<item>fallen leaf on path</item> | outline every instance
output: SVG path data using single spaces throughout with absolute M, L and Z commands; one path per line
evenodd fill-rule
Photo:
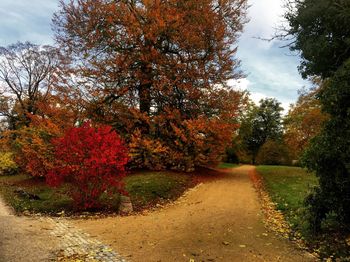
M 223 241 L 222 244 L 225 245 L 229 245 L 230 243 L 226 241 Z
M 346 242 L 349 247 L 350 245 L 350 237 L 346 239 Z

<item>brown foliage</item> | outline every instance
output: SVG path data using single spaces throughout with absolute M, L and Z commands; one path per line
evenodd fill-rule
M 63 135 L 64 131 L 75 125 L 76 116 L 75 112 L 64 106 L 64 104 L 59 104 L 60 100 L 58 97 L 50 96 L 43 102 L 36 104 L 37 112 L 35 115 L 29 114 L 27 116 L 30 121 L 27 126 L 23 126 L 15 130 L 10 130 L 5 132 L 0 142 L 7 147 L 11 151 L 15 153 L 15 159 L 17 164 L 27 173 L 33 176 L 38 176 L 42 177 L 46 176 L 48 170 L 52 169 L 53 157 L 51 139 Z
M 267 140 L 260 148 L 258 152 L 256 160 L 257 164 L 274 165 L 288 165 L 291 163 L 289 153 L 287 148 L 281 141 Z
M 242 93 L 233 91 L 227 86 L 227 80 L 241 77 L 238 60 L 234 57 L 237 50 L 235 45 L 245 19 L 246 0 L 202 1 L 182 1 L 178 0 L 162 1 L 157 0 L 143 1 L 111 1 L 73 0 L 68 3 L 61 1 L 61 10 L 55 15 L 54 20 L 57 41 L 71 58 L 76 66 L 74 73 L 84 88 L 83 93 L 86 94 L 88 116 L 96 121 L 113 125 L 129 142 L 135 166 L 159 169 L 167 167 L 190 170 L 193 166 L 217 161 L 224 150 L 225 144 L 230 141 L 236 126 L 235 119 L 242 103 Z
M 296 104 L 291 107 L 285 120 L 285 133 L 284 138 L 294 159 L 298 159 L 303 150 L 307 147 L 311 139 L 320 133 L 324 123 L 328 118 L 327 114 L 323 113 L 321 109 L 321 104 L 317 98 L 317 94 L 321 88 L 317 88 L 308 92 L 301 93 L 299 98 Z

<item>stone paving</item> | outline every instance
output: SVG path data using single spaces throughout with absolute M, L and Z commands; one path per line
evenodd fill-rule
M 83 261 L 91 262 L 95 261 L 108 262 L 126 262 L 126 260 L 108 246 L 97 240 L 92 238 L 89 234 L 85 233 L 74 227 L 70 225 L 68 221 L 64 219 L 58 218 L 46 218 L 53 226 L 53 230 L 49 233 L 60 239 L 60 248 L 62 251 L 62 256 L 69 259 L 77 256 L 84 259 Z

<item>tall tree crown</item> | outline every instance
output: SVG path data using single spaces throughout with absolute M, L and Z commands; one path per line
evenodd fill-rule
M 331 76 L 350 56 L 350 2 L 346 0 L 294 0 L 287 3 L 288 8 L 285 15 L 290 27 L 287 31 L 287 34 L 293 36 L 293 41 L 290 46 L 292 51 L 300 51 L 302 61 L 299 67 L 301 73 L 304 78 L 312 76 L 321 76 L 324 78 Z
M 202 105 L 208 101 L 199 98 L 208 96 L 215 85 L 219 84 L 225 86 L 228 79 L 237 78 L 240 74 L 238 68 L 239 62 L 234 56 L 237 50 L 235 46 L 239 33 L 242 29 L 246 7 L 246 0 L 231 0 L 215 1 L 211 0 L 197 1 L 169 0 L 165 1 L 155 0 L 141 1 L 73 0 L 68 3 L 61 2 L 62 9 L 54 16 L 54 25 L 57 41 L 73 55 L 80 66 L 80 72 L 91 81 L 99 93 L 109 101 L 117 100 L 132 107 L 139 107 L 140 111 L 149 114 L 156 114 L 163 111 L 167 107 L 180 109 L 184 115 L 191 117 L 203 111 Z

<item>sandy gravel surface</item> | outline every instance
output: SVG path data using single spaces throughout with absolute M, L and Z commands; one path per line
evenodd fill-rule
M 255 168 L 251 166 L 243 166 L 232 170 L 231 174 L 217 180 L 199 185 L 188 192 L 174 204 L 169 205 L 162 209 L 141 215 L 134 215 L 126 217 L 115 217 L 91 220 L 78 220 L 72 221 L 75 225 L 111 246 L 130 261 L 138 262 L 157 261 L 251 261 L 313 261 L 314 259 L 304 252 L 296 249 L 290 241 L 281 238 L 266 230 L 263 224 L 258 198 L 247 173 Z
M 12 214 L 11 209 L 6 206 L 0 198 L 0 262 L 30 262 L 53 261 L 57 252 L 57 239 L 49 234 L 52 229 L 52 225 L 43 219 L 37 217 L 33 218 L 25 217 L 17 217 Z

